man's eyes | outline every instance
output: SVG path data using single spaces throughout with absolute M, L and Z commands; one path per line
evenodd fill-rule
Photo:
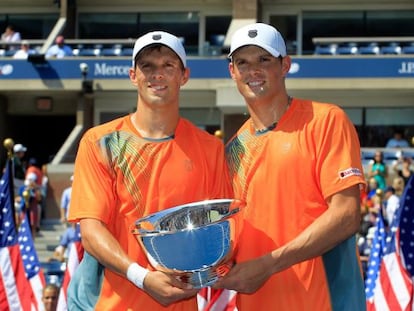
M 260 57 L 258 60 L 259 63 L 263 63 L 270 62 L 273 60 L 271 59 L 273 58 L 265 56 L 267 57 Z M 238 66 L 243 66 L 249 64 L 246 61 L 242 60 L 238 60 L 234 63 Z
M 139 66 L 142 69 L 155 69 L 157 66 L 150 63 L 140 63 Z M 173 63 L 166 63 L 161 67 L 168 68 L 173 68 L 178 67 Z
M 260 62 L 267 62 L 271 61 L 271 58 L 269 57 L 260 57 Z

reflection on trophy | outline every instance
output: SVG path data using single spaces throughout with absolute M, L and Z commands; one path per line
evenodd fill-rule
M 221 276 L 227 273 L 232 265 L 232 257 L 237 244 L 238 237 L 242 228 L 243 221 L 241 212 L 245 204 L 239 200 L 227 199 L 201 201 L 173 207 L 147 216 L 136 221 L 133 233 L 145 251 L 148 259 L 152 266 L 158 270 L 179 275 L 180 279 L 196 288 L 200 288 L 212 285 Z

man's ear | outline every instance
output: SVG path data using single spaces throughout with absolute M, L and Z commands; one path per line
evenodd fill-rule
M 136 73 L 134 69 L 135 68 L 131 68 L 129 70 L 129 74 L 130 80 L 134 86 L 135 84 L 136 86 Z
M 190 75 L 190 70 L 189 68 L 185 68 L 183 74 L 181 82 L 181 86 L 185 85 L 189 79 Z
M 234 75 L 234 65 L 231 61 L 228 66 L 230 74 L 232 79 L 235 80 Z
M 284 76 L 288 76 L 287 75 L 289 72 L 291 65 L 291 60 L 290 56 L 285 56 L 284 58 L 283 56 L 282 63 L 282 69 Z

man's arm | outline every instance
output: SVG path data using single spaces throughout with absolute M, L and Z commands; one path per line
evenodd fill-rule
M 62 194 L 61 198 L 60 207 L 60 219 L 61 223 L 65 223 L 67 221 L 67 217 L 66 213 L 68 205 L 68 200 L 67 189 L 65 189 Z
M 247 293 L 252 293 L 259 289 L 270 276 L 286 269 L 297 263 L 319 256 L 323 254 L 354 234 L 360 229 L 360 198 L 359 185 L 354 185 L 331 196 L 327 201 L 329 207 L 325 213 L 324 213 L 294 239 L 288 243 L 266 255 L 250 261 L 239 263 L 224 277 L 217 283 L 215 287 L 233 289 L 240 292 Z
M 107 268 L 129 279 L 134 283 L 130 277 L 126 277 L 131 266 L 137 268 L 137 264 L 131 259 L 128 256 L 117 241 L 101 221 L 94 219 L 81 219 L 80 224 L 83 248 L 103 265 Z M 187 285 L 179 281 L 173 276 L 157 271 L 149 271 L 143 279 L 143 289 L 156 300 L 163 305 L 166 306 L 172 303 L 195 295 L 198 290 L 192 289 L 188 289 Z

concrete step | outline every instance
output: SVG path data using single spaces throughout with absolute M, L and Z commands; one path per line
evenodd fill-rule
M 54 250 L 59 244 L 61 236 L 65 232 L 66 226 L 61 224 L 59 219 L 46 219 L 41 221 L 40 231 L 36 235 L 34 243 L 39 259 L 40 263 L 46 263 L 53 254 Z

